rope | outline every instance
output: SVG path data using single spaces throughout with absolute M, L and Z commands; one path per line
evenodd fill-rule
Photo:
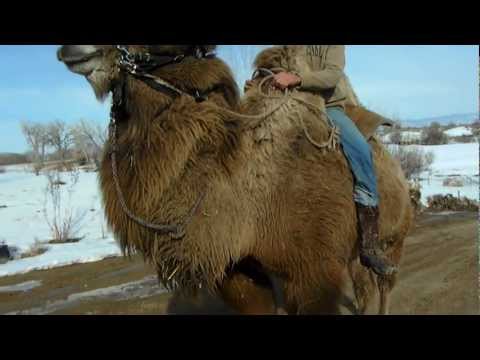
M 271 109 L 263 113 L 256 115 L 252 115 L 242 114 L 209 102 L 205 104 L 234 118 L 250 121 L 243 128 L 243 130 L 250 130 L 258 127 L 268 118 L 288 104 L 292 100 L 305 106 L 318 114 L 320 118 L 327 118 L 327 123 L 331 129 L 328 139 L 323 142 L 318 142 L 312 138 L 301 116 L 298 116 L 303 131 L 308 141 L 315 147 L 321 150 L 323 149 L 332 150 L 336 148 L 339 141 L 340 131 L 331 120 L 326 111 L 304 99 L 295 95 L 294 91 L 285 90 L 284 96 L 267 94 L 263 90 L 265 83 L 272 79 L 276 72 L 286 71 L 282 68 L 274 68 L 270 69 L 260 68 L 255 71 L 254 75 L 261 71 L 269 75 L 263 78 L 258 85 L 258 92 L 263 99 L 270 100 L 279 100 L 280 102 Z M 144 77 L 170 90 L 180 96 L 194 97 L 190 94 L 183 91 L 166 81 L 158 77 L 145 73 L 132 73 L 132 75 Z
M 279 68 L 270 69 L 260 68 L 254 73 L 263 72 L 269 73 L 258 85 L 258 91 L 261 97 L 268 100 L 280 100 L 280 103 L 275 106 L 270 110 L 261 114 L 255 115 L 251 115 L 241 114 L 231 110 L 209 103 L 209 106 L 213 107 L 223 112 L 228 115 L 241 119 L 251 121 L 243 129 L 253 129 L 261 125 L 266 119 L 285 106 L 292 100 L 305 106 L 318 114 L 322 119 L 324 115 L 327 121 L 327 123 L 331 129 L 328 139 L 323 142 L 318 142 L 312 138 L 301 116 L 299 114 L 298 118 L 303 131 L 308 141 L 315 147 L 321 150 L 324 149 L 333 150 L 336 148 L 339 141 L 340 131 L 331 120 L 326 111 L 304 99 L 295 95 L 295 93 L 286 89 L 284 96 L 267 94 L 263 90 L 264 84 L 275 76 L 275 72 L 286 70 Z
M 182 239 L 186 234 L 186 227 L 192 220 L 199 207 L 206 195 L 206 191 L 201 195 L 182 222 L 175 224 L 157 224 L 149 222 L 133 214 L 133 213 L 128 207 L 119 182 L 116 156 L 117 150 L 117 134 L 115 121 L 112 117 L 110 140 L 112 145 L 111 158 L 111 167 L 117 196 L 123 211 L 131 220 L 144 227 L 155 231 L 165 235 L 169 235 L 174 239 Z
M 312 145 L 321 150 L 326 149 L 331 150 L 335 149 L 338 143 L 339 134 L 339 130 L 333 123 L 326 112 L 318 106 L 298 97 L 287 89 L 283 96 L 274 96 L 263 92 L 263 88 L 266 82 L 270 80 L 274 77 L 276 71 L 285 71 L 281 68 L 269 69 L 260 68 L 255 72 L 262 71 L 270 74 L 261 80 L 258 86 L 259 95 L 268 100 L 280 100 L 280 103 L 275 106 L 270 110 L 264 113 L 256 115 L 251 115 L 241 114 L 208 102 L 208 105 L 233 117 L 251 121 L 244 129 L 253 129 L 259 126 L 269 117 L 286 105 L 292 100 L 304 105 L 320 115 L 321 118 L 326 117 L 331 130 L 328 139 L 323 142 L 317 142 L 311 136 L 298 110 L 300 124 L 307 139 Z M 149 222 L 135 215 L 128 207 L 120 185 L 118 175 L 117 160 L 116 156 L 117 152 L 117 128 L 114 107 L 113 105 L 110 121 L 110 141 L 112 146 L 111 157 L 111 167 L 117 196 L 123 211 L 131 220 L 144 227 L 155 231 L 165 235 L 169 235 L 174 239 L 180 239 L 184 237 L 186 233 L 186 227 L 192 220 L 200 205 L 205 197 L 206 191 L 201 195 L 182 222 L 175 224 L 169 224 L 163 223 L 157 224 Z M 139 74 L 134 70 L 129 72 L 135 76 L 139 76 L 147 78 L 168 89 L 180 96 L 194 97 L 171 84 L 155 76 L 145 73 Z

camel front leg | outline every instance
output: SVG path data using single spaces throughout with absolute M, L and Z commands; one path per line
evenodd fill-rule
M 264 314 L 287 315 L 285 289 L 285 282 L 281 277 L 267 270 L 257 261 L 251 258 L 247 258 L 238 263 L 230 273 L 223 283 L 220 289 L 222 298 L 234 308 L 242 314 Z
M 391 286 L 392 279 L 388 276 L 380 276 L 377 278 L 377 282 L 380 298 L 379 311 L 378 315 L 389 315 L 390 302 Z
M 284 282 L 280 277 L 270 272 L 266 271 L 266 274 L 270 281 L 272 288 L 272 293 L 275 306 L 275 311 L 276 315 L 288 315 L 288 312 L 286 310 L 285 287 Z

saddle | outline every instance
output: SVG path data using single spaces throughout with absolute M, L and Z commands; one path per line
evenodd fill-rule
M 367 109 L 361 105 L 347 76 L 345 75 L 348 96 L 345 107 L 345 111 L 347 115 L 356 125 L 367 141 L 371 139 L 378 127 L 383 126 L 393 126 L 393 122 L 386 118 L 378 114 Z M 255 69 L 265 68 L 267 69 L 282 68 L 289 70 L 295 70 L 296 64 L 293 59 L 297 59 L 295 52 L 299 50 L 295 47 L 275 46 L 261 51 L 257 56 L 254 63 Z M 247 82 L 245 91 L 246 93 L 250 85 Z
M 355 123 L 357 127 L 364 136 L 368 142 L 370 140 L 376 131 L 380 126 L 385 126 L 392 127 L 394 122 L 376 113 L 369 110 L 362 106 L 346 105 L 345 110 L 346 115 Z

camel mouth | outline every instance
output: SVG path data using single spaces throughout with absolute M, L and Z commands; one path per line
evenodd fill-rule
M 74 56 L 67 58 L 62 59 L 61 61 L 65 63 L 66 65 L 70 67 L 88 62 L 94 58 L 98 57 L 102 55 L 102 51 L 100 50 L 95 51 L 95 52 L 81 56 Z
M 57 56 L 58 60 L 62 62 L 67 66 L 69 70 L 73 72 L 81 75 L 88 76 L 94 71 L 97 66 L 96 62 L 103 54 L 102 49 L 96 49 L 86 48 L 71 46 L 62 46 L 57 52 Z

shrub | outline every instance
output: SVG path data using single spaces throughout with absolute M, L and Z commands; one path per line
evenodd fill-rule
M 475 201 L 469 199 L 465 197 L 455 197 L 451 194 L 443 195 L 437 194 L 427 198 L 428 209 L 435 211 L 479 211 L 479 203 Z
M 453 140 L 458 143 L 472 143 L 476 141 L 475 136 L 471 135 L 461 135 L 463 136 L 454 137 Z
M 410 199 L 413 206 L 415 210 L 415 213 L 420 213 L 423 209 L 423 207 L 421 201 L 421 187 L 420 183 L 416 182 L 409 182 L 409 189 Z
M 443 186 L 456 187 L 463 187 L 464 185 L 464 183 L 461 178 L 450 177 L 446 179 L 442 182 Z
M 402 135 L 400 130 L 398 129 L 394 129 L 390 134 L 390 143 L 395 144 L 400 144 L 402 140 Z
M 0 165 L 11 165 L 28 163 L 29 161 L 28 157 L 27 156 L 23 154 L 9 153 L 1 153 L 0 156 Z
M 48 247 L 43 244 L 44 243 L 37 241 L 39 240 L 35 240 L 35 243 L 31 245 L 29 249 L 21 254 L 20 257 L 21 259 L 26 258 L 37 256 L 42 254 L 48 251 Z
M 411 180 L 419 175 L 423 172 L 429 169 L 434 160 L 434 156 L 433 152 L 426 152 L 417 146 L 390 146 L 389 150 L 393 157 L 394 157 L 399 161 L 403 171 L 407 179 Z
M 429 145 L 436 145 L 447 144 L 448 142 L 448 138 L 447 136 L 442 129 L 439 123 L 435 122 L 433 122 L 430 126 L 424 129 L 421 134 L 422 144 Z
M 70 185 L 66 186 L 67 184 L 61 176 L 60 171 L 56 170 L 50 171 L 46 173 L 47 181 L 47 186 L 45 190 L 44 217 L 51 231 L 51 238 L 50 243 L 62 243 L 75 242 L 81 239 L 75 236 L 87 212 L 79 213 L 72 204 L 72 196 L 79 178 L 78 168 L 69 173 L 70 179 Z

